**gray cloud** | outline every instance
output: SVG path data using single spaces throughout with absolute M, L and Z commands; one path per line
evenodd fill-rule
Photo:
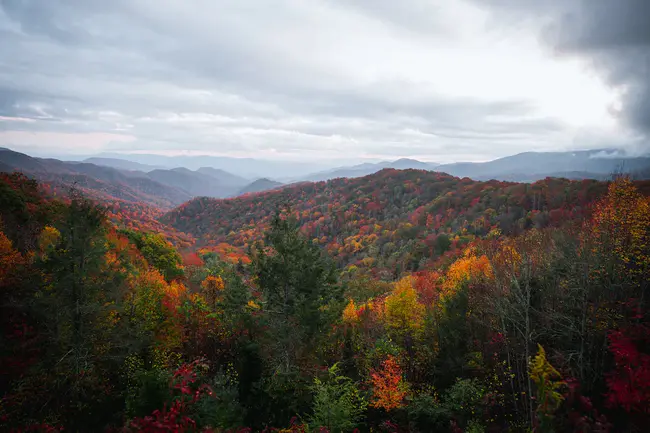
M 623 92 L 623 97 L 620 115 L 629 125 L 645 134 L 650 134 L 650 2 L 646 0 L 551 0 L 544 1 L 529 0 L 472 0 L 477 4 L 490 10 L 499 25 L 524 18 L 539 23 L 539 37 L 558 56 L 568 57 L 573 56 L 589 59 L 594 69 L 598 71 L 610 85 L 620 88 Z
M 475 60 L 470 53 L 481 52 L 453 19 L 465 18 L 478 26 L 485 20 L 477 5 L 502 20 L 506 16 L 527 16 L 540 2 L 479 1 L 433 2 L 411 0 L 402 2 L 273 0 L 266 2 L 251 1 L 93 0 L 0 0 L 0 144 L 49 151 L 51 136 L 38 134 L 99 134 L 94 149 L 164 151 L 184 150 L 239 155 L 334 158 L 344 151 L 348 158 L 418 156 L 434 160 L 483 159 L 522 151 L 588 147 L 602 143 L 558 117 L 538 113 L 535 98 L 517 94 L 476 94 L 468 89 L 489 90 L 492 80 L 504 87 L 498 76 L 485 78 L 495 62 L 485 53 L 485 60 Z M 647 120 L 647 85 L 626 49 L 646 50 L 645 38 L 637 32 L 599 35 L 606 40 L 599 41 L 590 26 L 574 34 L 566 31 L 571 9 L 549 6 L 535 11 L 549 21 L 529 20 L 530 32 L 540 31 L 558 52 L 595 60 L 611 84 L 630 86 L 621 115 L 639 130 Z M 630 146 L 634 140 L 614 135 L 608 145 Z M 455 58 L 455 47 L 468 53 L 471 71 L 463 57 Z M 70 144 L 71 153 L 87 150 Z M 134 138 L 115 141 L 112 134 Z M 548 23 L 559 26 L 555 34 Z M 458 60 L 458 83 L 454 78 Z M 629 21 L 622 13 L 619 21 Z

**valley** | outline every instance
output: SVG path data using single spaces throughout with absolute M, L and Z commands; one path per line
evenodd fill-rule
M 648 323 L 643 297 L 648 288 L 650 224 L 650 181 L 614 174 L 609 181 L 547 177 L 533 182 L 483 181 L 420 168 L 383 168 L 363 176 L 283 184 L 264 178 L 243 186 L 236 197 L 218 198 L 199 194 L 238 188 L 248 180 L 217 168 L 165 168 L 101 161 L 118 167 L 37 158 L 0 150 L 0 265 L 1 325 L 7 337 L 0 354 L 1 426 L 51 432 L 64 426 L 73 431 L 190 431 L 246 433 L 281 425 L 294 432 L 321 431 L 413 431 L 517 431 L 515 425 L 534 425 L 552 414 L 559 431 L 571 431 L 579 425 L 635 428 L 644 413 Z M 31 413 L 27 398 L 38 403 L 45 415 Z M 554 399 L 553 410 L 537 404 L 543 398 Z M 582 358 L 573 357 L 577 343 L 584 344 Z M 83 416 L 90 409 L 99 416 Z

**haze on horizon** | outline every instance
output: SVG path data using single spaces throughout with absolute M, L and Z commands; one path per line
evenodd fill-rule
M 136 152 L 168 155 L 202 154 L 289 160 L 373 160 L 406 157 L 439 162 L 488 160 L 520 152 L 616 148 L 635 154 L 650 150 L 650 1 L 644 0 L 404 0 L 225 1 L 135 0 L 0 0 L 0 145 L 36 155 L 93 154 L 104 152 Z

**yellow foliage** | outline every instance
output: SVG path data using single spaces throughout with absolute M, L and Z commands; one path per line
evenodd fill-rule
M 24 261 L 19 252 L 13 248 L 12 243 L 1 230 L 0 232 L 0 287 L 11 284 L 15 277 L 16 266 Z
M 347 324 L 353 324 L 358 322 L 359 318 L 357 314 L 357 308 L 353 300 L 350 298 L 349 302 L 345 308 L 342 315 L 343 322 Z
M 411 331 L 420 329 L 423 323 L 425 307 L 418 302 L 418 296 L 416 291 L 413 286 L 413 277 L 407 276 L 397 282 L 392 292 L 386 299 L 384 303 L 384 319 L 388 327 L 402 331 Z
M 220 276 L 216 276 L 209 275 L 211 276 L 206 277 L 204 281 L 201 283 L 201 287 L 205 290 L 209 292 L 219 292 L 225 289 L 225 285 L 223 280 Z
M 537 411 L 541 423 L 549 423 L 553 414 L 564 399 L 563 395 L 558 390 L 565 384 L 561 380 L 561 375 L 548 361 L 546 357 L 545 351 L 542 346 L 538 344 L 538 352 L 534 359 L 530 362 L 530 377 L 536 385 L 537 389 L 537 402 L 538 406 Z
M 606 196 L 597 204 L 593 219 L 592 235 L 596 235 L 604 252 L 613 254 L 626 266 L 628 271 L 638 274 L 645 275 L 650 271 L 650 199 L 640 194 L 632 182 L 626 178 L 619 178 L 610 185 Z
M 56 228 L 49 226 L 45 226 L 39 236 L 38 241 L 38 247 L 41 254 L 46 254 L 48 250 L 49 250 L 55 246 L 60 237 L 60 232 Z

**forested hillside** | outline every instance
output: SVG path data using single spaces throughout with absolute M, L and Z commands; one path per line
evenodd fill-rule
M 326 182 L 306 183 L 253 195 L 226 200 L 197 198 L 164 215 L 161 221 L 196 237 L 200 245 L 209 249 L 233 247 L 243 254 L 252 243 L 261 240 L 276 210 L 289 208 L 295 216 L 304 235 L 326 249 L 339 266 L 351 268 L 355 272 L 363 270 L 390 280 L 405 271 L 415 271 L 431 265 L 431 261 L 451 250 L 458 250 L 475 240 L 489 236 L 516 235 L 527 229 L 556 226 L 589 213 L 589 203 L 606 191 L 607 183 L 590 180 L 572 181 L 565 179 L 550 178 L 531 184 L 521 184 L 495 181 L 479 182 L 466 178 L 462 179 L 431 171 L 386 169 L 372 175 L 352 179 L 342 178 Z M 650 181 L 636 183 L 643 191 L 650 191 Z
M 112 168 L 87 163 L 67 162 L 54 159 L 34 158 L 22 153 L 12 151 L 8 149 L 0 149 L 0 161 L 3 165 L 2 171 L 7 172 L 16 171 L 50 184 L 53 189 L 60 194 L 65 194 L 72 185 L 89 196 L 101 200 L 119 200 L 145 204 L 165 209 L 169 208 L 188 200 L 192 197 L 189 193 L 157 182 L 146 177 L 138 176 Z
M 479 182 L 418 170 L 384 170 L 366 178 L 303 184 L 229 200 L 196 199 L 152 222 L 156 212 L 105 202 L 103 206 L 75 191 L 60 199 L 20 173 L 0 177 L 0 430 L 16 432 L 355 432 L 644 432 L 650 420 L 650 311 L 647 307 L 650 269 L 650 206 L 647 183 L 636 183 L 622 177 L 610 183 L 548 179 L 530 185 L 499 182 Z M 199 249 L 186 242 L 179 251 L 158 232 L 168 223 L 195 236 Z

